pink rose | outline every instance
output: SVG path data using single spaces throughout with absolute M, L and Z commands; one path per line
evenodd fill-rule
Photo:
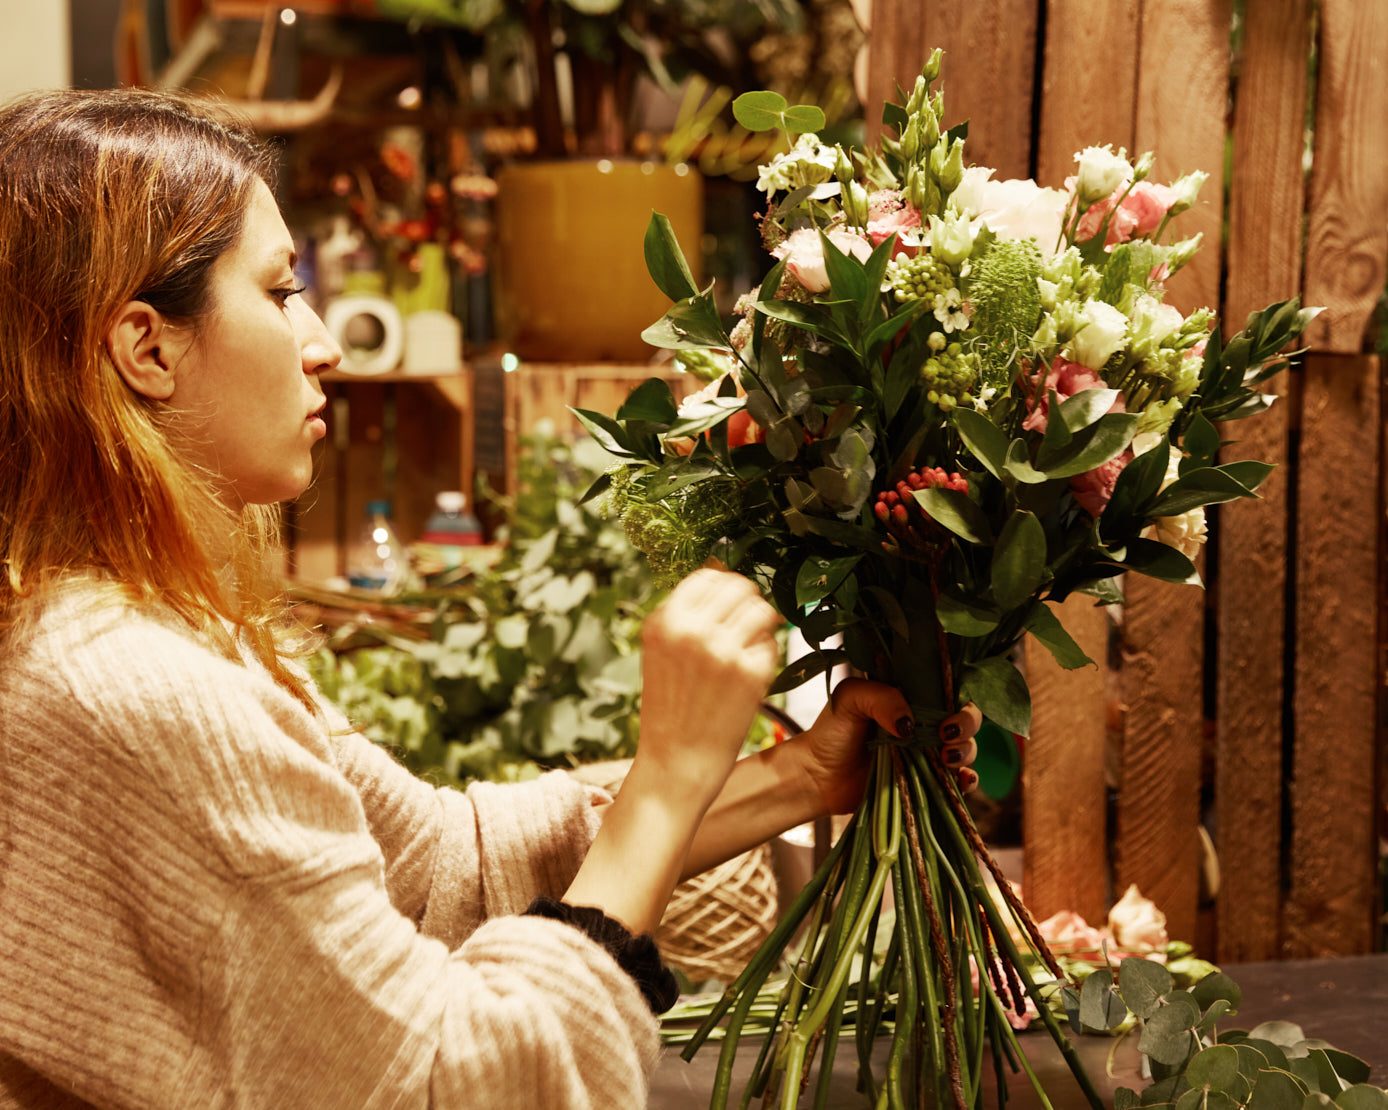
M 1039 1017 L 1039 1012 L 1030 996 L 1025 996 L 1025 1005 L 1022 1013 L 1017 1013 L 1012 1005 L 1009 992 L 999 992 L 999 997 L 1005 1008 L 1005 1013 L 1010 1026 L 1015 1030 L 1020 1031 L 1026 1030 L 1034 1018 Z M 969 959 L 972 987 L 976 998 L 980 988 L 980 978 L 979 971 L 975 958 L 970 954 Z M 1005 977 L 1001 962 L 997 960 L 996 964 L 998 977 Z
M 1073 911 L 1059 911 L 1037 925 L 1038 931 L 1049 947 L 1058 954 L 1080 959 L 1101 960 L 1101 948 L 1108 938 L 1105 932 L 1088 924 L 1083 917 Z
M 1044 431 L 1049 417 L 1049 391 L 1054 390 L 1061 402 L 1087 389 L 1108 388 L 1103 380 L 1091 369 L 1058 356 L 1053 362 L 1046 377 L 1045 385 L 1037 398 L 1037 375 L 1031 375 L 1027 403 L 1031 411 L 1023 423 L 1023 429 L 1030 431 Z M 1125 412 L 1125 406 L 1120 393 L 1108 412 Z
M 874 247 L 880 247 L 884 240 L 897 235 L 897 245 L 892 250 L 892 255 L 914 255 L 920 250 L 919 236 L 904 234 L 920 228 L 920 213 L 913 208 L 907 207 L 879 215 L 875 220 L 869 215 L 868 224 L 868 236 Z
M 1151 900 L 1142 896 L 1135 884 L 1129 886 L 1124 895 L 1109 911 L 1108 924 L 1117 944 L 1123 948 L 1144 951 L 1165 949 L 1168 942 L 1165 916 Z
M 787 260 L 787 268 L 800 284 L 813 294 L 828 291 L 830 287 L 819 230 L 813 228 L 804 228 L 791 233 L 784 242 L 772 251 L 775 258 Z M 872 247 L 868 240 L 857 234 L 840 228 L 835 228 L 825 233 L 833 245 L 843 252 L 864 261 L 870 256 Z
M 1075 239 L 1082 242 L 1092 238 L 1100 232 L 1105 220 L 1109 222 L 1104 244 L 1109 249 L 1134 237 L 1146 236 L 1155 232 L 1180 194 L 1170 187 L 1145 180 L 1133 184 L 1129 192 L 1127 181 L 1107 197 L 1088 208 L 1078 221 L 1075 231 Z M 1073 191 L 1076 178 L 1067 178 L 1066 187 Z
M 1111 497 L 1119 475 L 1134 456 L 1130 450 L 1125 452 L 1094 469 L 1069 479 L 1069 488 L 1080 505 L 1092 517 L 1096 518 L 1101 515 Z

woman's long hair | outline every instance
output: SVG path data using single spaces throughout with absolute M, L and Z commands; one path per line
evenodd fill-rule
M 24 624 L 50 587 L 81 573 L 115 583 L 135 601 L 164 604 L 233 654 L 228 625 L 246 640 L 277 680 L 308 705 L 310 696 L 276 650 L 288 614 L 267 564 L 277 537 L 277 509 L 254 506 L 234 515 L 165 433 L 164 405 L 129 389 L 110 358 L 104 337 L 124 303 L 143 300 L 174 321 L 194 326 L 209 312 L 209 280 L 215 260 L 236 243 L 257 181 L 273 182 L 273 154 L 248 132 L 213 118 L 186 96 L 130 89 L 98 92 L 62 91 L 27 95 L 0 108 L 0 559 L 0 631 Z

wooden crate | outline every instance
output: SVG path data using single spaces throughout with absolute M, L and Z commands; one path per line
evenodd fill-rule
M 1121 624 L 1079 600 L 1067 604 L 1066 620 L 1093 659 L 1119 661 L 1101 671 L 1059 672 L 1044 651 L 1027 653 L 1036 709 L 1024 778 L 1024 895 L 1038 915 L 1073 908 L 1094 920 L 1132 882 L 1166 911 L 1172 935 L 1198 941 L 1205 954 L 1224 961 L 1362 953 L 1377 945 L 1377 839 L 1383 818 L 1383 477 L 1381 367 L 1371 345 L 1371 314 L 1385 287 L 1388 229 L 1388 85 L 1380 45 L 1388 39 L 1388 7 L 1375 0 L 1320 0 L 1313 34 L 1312 0 L 1263 0 L 1247 6 L 1237 51 L 1231 51 L 1232 0 L 873 0 L 866 103 L 876 105 L 899 83 L 908 89 L 934 45 L 946 48 L 943 82 L 948 119 L 970 119 L 969 156 L 1001 177 L 1035 175 L 1042 185 L 1061 185 L 1079 148 L 1107 143 L 1157 155 L 1156 180 L 1201 168 L 1210 174 L 1199 207 L 1181 218 L 1184 230 L 1204 232 L 1204 250 L 1171 288 L 1177 307 L 1218 306 L 1229 333 L 1255 308 L 1294 294 L 1327 309 L 1308 335 L 1311 352 L 1274 383 L 1283 399 L 1265 416 L 1227 428 L 1226 458 L 1254 456 L 1279 463 L 1260 500 L 1220 507 L 1212 516 L 1205 591 L 1129 576 Z M 1211 837 L 1220 869 L 1216 890 L 1201 841 L 1202 825 Z M 1307 92 L 1313 90 L 1317 116 L 1307 128 Z

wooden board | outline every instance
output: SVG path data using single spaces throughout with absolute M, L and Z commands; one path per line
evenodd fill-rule
M 1385 258 L 1388 254 L 1388 134 L 1383 125 L 1388 116 L 1388 66 L 1382 49 L 1388 40 L 1388 4 L 1346 0 L 1322 0 L 1319 6 L 1318 72 L 1311 202 L 1307 234 L 1306 303 L 1328 306 L 1307 334 L 1312 348 L 1357 355 L 1363 348 L 1369 317 L 1385 286 Z
M 1378 474 L 1381 418 L 1378 357 L 1314 354 L 1307 357 L 1297 497 L 1306 511 L 1298 513 L 1296 543 L 1296 649 L 1290 889 L 1285 912 L 1284 957 L 1358 954 L 1373 951 L 1376 853 L 1374 785 L 1382 734 L 1378 710 L 1381 681 L 1377 595 L 1380 582 L 1382 513 L 1378 480 L 1352 480 L 1352 476 Z
M 1056 615 L 1096 666 L 1067 671 L 1058 666 L 1048 650 L 1029 638 L 1026 642 L 1026 671 L 1032 694 L 1032 731 L 1025 750 L 1023 777 L 1023 894 L 1029 910 L 1039 921 L 1061 910 L 1073 910 L 1090 922 L 1103 922 L 1109 906 L 1106 764 L 1107 733 L 1105 707 L 1109 696 L 1109 616 L 1091 597 L 1076 594 L 1056 608 Z
M 909 92 L 934 47 L 946 51 L 939 89 L 943 89 L 946 127 L 968 119 L 970 128 L 966 146 L 966 162 L 995 168 L 997 179 L 1028 176 L 1031 141 L 1031 114 L 1038 20 L 1037 0 L 873 0 L 868 75 L 866 120 L 870 137 L 879 134 L 881 105 L 896 98 L 896 85 Z
M 1217 897 L 1218 943 L 1213 958 L 1225 962 L 1275 959 L 1280 949 L 1285 618 L 1287 569 L 1289 411 L 1300 405 L 1299 387 L 1293 397 L 1286 372 L 1264 389 L 1282 397 L 1267 413 L 1223 427 L 1222 434 L 1233 441 L 1222 453 L 1221 461 L 1254 458 L 1278 464 L 1253 501 L 1236 501 L 1220 508 L 1216 601 L 1217 627 L 1216 690 L 1215 841 L 1221 876 Z M 1250 312 L 1298 292 L 1301 279 L 1302 166 L 1307 62 L 1311 41 L 1310 0 L 1267 0 L 1258 18 L 1247 23 L 1235 97 L 1226 294 L 1222 317 L 1227 334 L 1240 328 Z
M 1059 188 L 1075 170 L 1074 155 L 1086 147 L 1109 144 L 1132 151 L 1137 71 L 1139 5 L 1129 0 L 1050 0 L 1047 6 L 1045 49 L 1035 174 L 1040 185 Z M 1104 64 L 1093 64 L 1101 56 Z

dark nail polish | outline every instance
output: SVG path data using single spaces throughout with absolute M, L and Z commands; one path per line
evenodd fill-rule
M 952 765 L 961 762 L 963 757 L 963 752 L 958 749 L 946 749 L 943 754 L 944 761 L 948 764 Z
M 915 722 L 909 717 L 904 716 L 895 723 L 897 737 L 903 740 L 909 740 L 913 738 L 915 729 Z
M 942 737 L 946 742 L 951 742 L 957 739 L 960 735 L 961 730 L 958 723 L 951 722 L 943 726 L 941 731 Z

